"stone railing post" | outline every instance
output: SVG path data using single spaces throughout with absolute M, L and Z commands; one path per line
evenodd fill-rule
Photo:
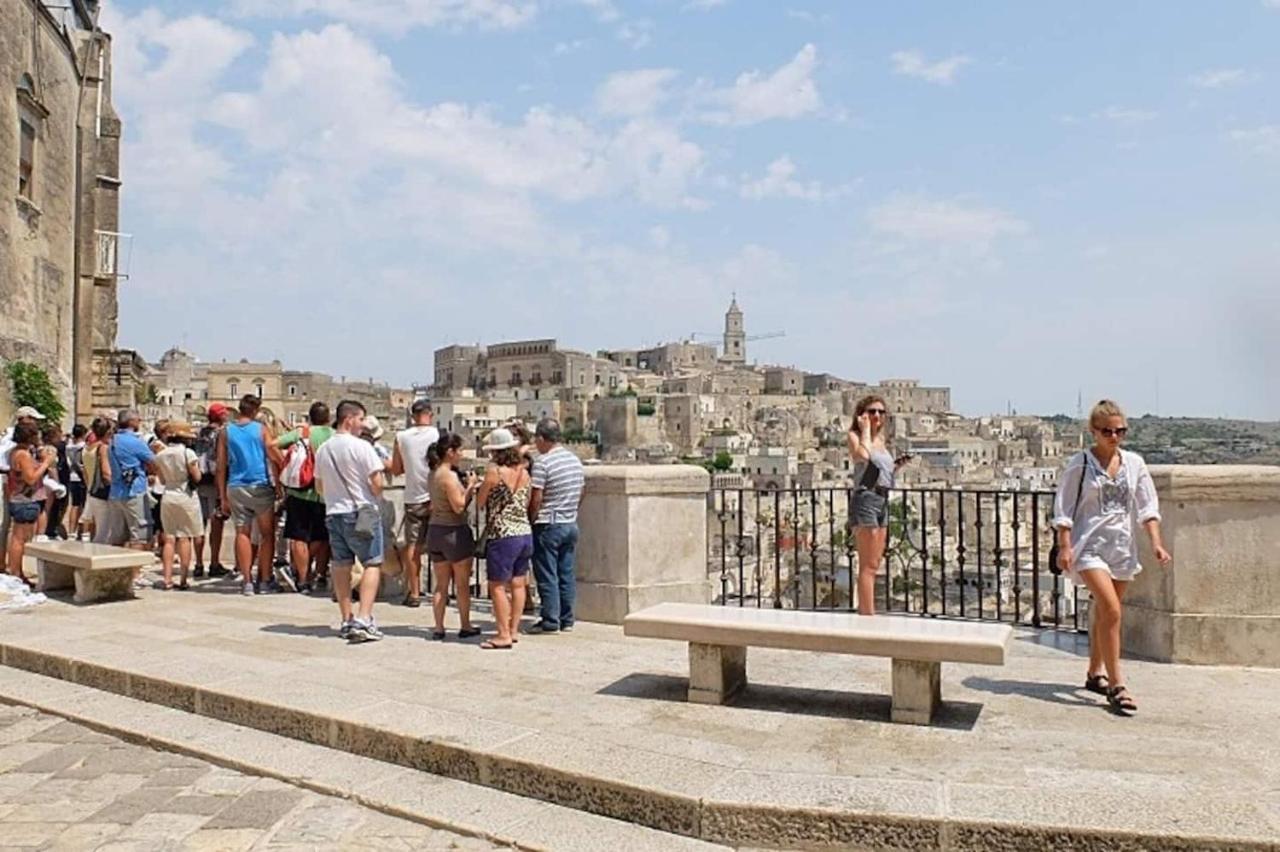
M 710 595 L 706 563 L 706 501 L 710 485 L 710 475 L 700 467 L 684 465 L 623 466 L 588 466 L 579 523 L 580 537 L 577 553 L 577 617 L 589 621 L 619 624 L 628 613 L 663 601 L 709 603 Z
M 1280 467 L 1260 466 L 1177 465 L 1152 467 L 1152 475 L 1160 497 L 1165 543 L 1175 559 L 1168 570 L 1156 563 L 1144 534 L 1141 545 L 1141 561 L 1144 568 L 1127 593 L 1122 642 L 1125 651 L 1166 662 L 1280 667 Z

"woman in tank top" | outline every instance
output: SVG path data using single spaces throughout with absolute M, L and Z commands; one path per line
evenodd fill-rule
M 480 630 L 472 626 L 470 620 L 470 580 L 475 549 L 475 540 L 466 515 L 467 507 L 479 484 L 472 475 L 457 470 L 463 439 L 456 433 L 443 434 L 428 451 L 428 462 L 431 472 L 429 483 L 431 510 L 426 549 L 432 563 L 434 586 L 432 603 L 434 619 L 432 638 L 438 641 L 446 637 L 444 622 L 450 582 L 454 584 L 460 619 L 459 639 L 479 636 Z
M 887 543 L 889 494 L 894 485 L 896 471 L 910 458 L 905 456 L 895 460 L 887 447 L 886 438 L 887 410 L 885 401 L 880 396 L 870 395 L 860 399 L 855 408 L 854 421 L 847 435 L 849 451 L 854 464 L 854 489 L 850 516 L 858 557 L 857 598 L 859 614 L 873 615 L 875 611 L 875 581 Z
M 477 497 L 486 511 L 486 571 L 498 635 L 480 646 L 486 649 L 510 649 L 517 640 L 519 622 L 524 609 L 528 573 L 533 551 L 532 529 L 528 514 L 532 479 L 520 450 L 520 440 L 509 428 L 497 428 L 490 433 L 483 449 L 494 454 Z

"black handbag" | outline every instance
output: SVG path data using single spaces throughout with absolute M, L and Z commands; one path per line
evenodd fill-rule
M 1062 571 L 1058 564 L 1060 549 L 1058 542 L 1057 530 L 1055 527 L 1053 542 L 1049 551 L 1049 571 L 1055 575 L 1060 575 Z M 1073 525 L 1082 495 L 1083 485 L 1088 466 L 1087 459 L 1084 459 L 1082 472 L 1078 484 L 1077 492 L 1071 515 Z

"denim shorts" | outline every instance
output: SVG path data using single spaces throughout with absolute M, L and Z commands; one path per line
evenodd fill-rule
M 870 528 L 882 528 L 888 526 L 888 498 L 874 491 L 868 489 L 858 488 L 855 492 L 853 498 L 852 524 L 855 528 L 859 527 Z
M 533 552 L 533 534 L 525 534 L 492 539 L 486 544 L 486 575 L 490 582 L 509 582 L 514 578 L 523 577 L 528 573 Z
M 364 567 L 380 566 L 384 559 L 383 524 L 375 525 L 373 537 L 366 538 L 355 534 L 358 512 L 326 515 L 325 522 L 329 537 L 333 564 L 338 567 L 348 567 L 358 559 Z
M 33 524 L 37 522 L 41 509 L 41 504 L 37 502 L 8 502 L 8 513 L 12 524 Z

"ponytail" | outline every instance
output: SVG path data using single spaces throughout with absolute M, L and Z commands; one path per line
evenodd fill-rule
M 462 448 L 463 438 L 457 433 L 443 433 L 436 442 L 427 449 L 427 461 L 430 469 L 435 470 L 442 462 L 449 451 Z

